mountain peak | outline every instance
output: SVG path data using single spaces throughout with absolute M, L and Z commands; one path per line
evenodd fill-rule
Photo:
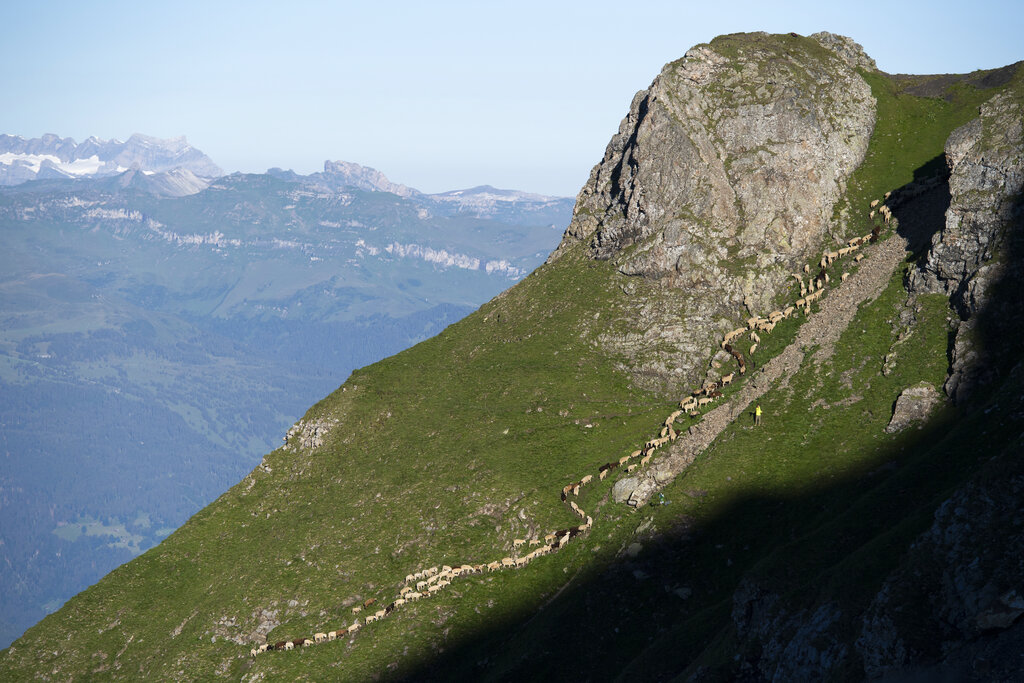
M 326 160 L 321 178 L 327 181 L 334 187 L 353 187 L 364 190 L 389 192 L 404 197 L 408 197 L 421 194 L 418 190 L 399 184 L 391 182 L 385 175 L 376 169 L 351 162 Z

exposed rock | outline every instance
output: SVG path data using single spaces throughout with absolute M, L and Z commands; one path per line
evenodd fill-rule
M 993 283 L 1019 276 L 1020 263 L 998 256 L 1007 254 L 1009 236 L 1022 224 L 1022 192 L 1024 188 L 1024 120 L 1020 95 L 1011 90 L 995 96 L 981 107 L 979 117 L 953 132 L 946 144 L 946 157 L 951 173 L 949 181 L 951 200 L 943 229 L 933 236 L 931 246 L 923 265 L 910 278 L 910 290 L 946 293 L 964 321 L 957 332 L 953 353 L 952 371 L 945 387 L 946 394 L 960 403 L 979 386 L 992 378 L 993 364 L 980 362 L 977 315 L 989 306 Z M 1003 311 L 989 310 L 989 316 L 997 321 L 1011 317 Z
M 627 477 L 616 482 L 612 488 L 612 497 L 615 503 L 622 503 L 628 500 L 638 485 L 640 480 L 635 477 Z
M 885 430 L 888 434 L 904 430 L 913 423 L 920 423 L 926 420 L 934 408 L 940 401 L 940 396 L 933 386 L 924 381 L 916 385 L 903 390 L 897 399 L 892 417 Z
M 315 450 L 322 446 L 327 435 L 337 423 L 337 419 L 317 419 L 309 421 L 301 420 L 291 427 L 284 439 L 286 449 L 291 451 L 304 450 Z
M 827 602 L 813 611 L 801 610 L 790 612 L 785 608 L 780 597 L 752 580 L 744 578 L 734 595 L 732 615 L 738 638 L 749 652 L 744 668 L 753 668 L 766 680 L 781 681 L 804 680 L 826 680 L 836 677 L 847 662 L 850 648 L 842 642 L 838 627 L 842 614 L 836 605 Z
M 1024 608 L 1020 593 L 1021 578 L 1024 574 L 1024 517 L 1019 512 L 1019 502 L 1024 496 L 1024 474 L 1010 474 L 996 461 L 990 461 L 997 476 L 981 477 L 962 487 L 936 511 L 934 523 L 910 548 L 897 569 L 890 574 L 866 612 L 856 647 L 863 659 L 865 673 L 872 678 L 918 666 L 953 666 L 965 651 L 979 651 L 996 646 L 995 641 L 978 640 L 986 631 L 1013 628 L 1012 639 L 1024 646 L 1024 633 L 1015 625 Z M 1016 459 L 1015 452 L 1000 457 Z
M 691 49 L 684 58 L 666 66 L 649 88 L 636 94 L 629 112 L 577 199 L 573 219 L 550 262 L 582 242 L 589 258 L 613 260 L 621 274 L 645 278 L 661 287 L 636 297 L 635 334 L 602 337 L 609 350 L 635 359 L 630 370 L 640 383 L 654 376 L 675 385 L 696 381 L 721 333 L 736 326 L 743 311 L 767 312 L 785 287 L 788 274 L 802 266 L 836 228 L 832 213 L 850 174 L 863 159 L 875 121 L 875 101 L 868 86 L 851 65 L 871 62 L 850 39 L 824 34 L 811 38 L 757 34 L 730 35 Z

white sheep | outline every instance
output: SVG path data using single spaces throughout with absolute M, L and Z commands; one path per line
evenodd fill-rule
M 759 346 L 756 343 L 752 345 L 751 346 L 749 350 L 749 355 L 753 356 Z
M 726 375 L 721 378 L 721 382 L 722 386 L 731 384 L 734 378 L 734 373 L 730 373 L 729 375 Z
M 849 277 L 849 272 L 843 272 L 841 276 L 841 282 L 846 282 Z
M 870 208 L 874 208 L 877 207 L 880 202 L 880 200 L 876 199 L 872 200 L 870 204 Z
M 525 539 L 514 539 L 513 544 L 514 548 L 519 548 L 524 545 L 525 545 L 526 541 Z
M 362 611 L 362 606 L 358 605 L 354 607 L 351 610 L 353 614 L 357 614 Z
M 360 629 L 361 625 L 358 618 L 353 624 L 348 627 L 348 633 L 355 633 Z
M 285 651 L 286 650 L 293 650 L 294 648 L 294 642 L 292 641 L 287 641 L 284 646 Z
M 319 643 L 326 641 L 328 638 L 327 634 L 323 632 L 319 632 L 314 634 L 314 642 Z
M 593 475 L 587 474 L 589 475 L 585 475 L 581 480 L 581 483 L 585 485 L 591 482 L 593 478 Z
M 650 460 L 652 456 L 649 454 L 645 456 L 640 460 L 640 465 L 645 467 Z

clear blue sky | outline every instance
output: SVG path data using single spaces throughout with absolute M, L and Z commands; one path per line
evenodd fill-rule
M 165 3 L 4 0 L 0 9 L 0 132 L 31 137 L 51 132 L 81 140 L 91 135 L 123 139 L 135 132 L 164 137 L 184 135 L 228 171 L 261 172 L 275 165 L 305 173 L 320 170 L 325 159 L 353 161 L 378 168 L 393 180 L 430 192 L 487 184 L 553 194 L 576 195 L 637 91 L 646 87 L 665 63 L 682 56 L 689 47 L 724 33 L 758 30 L 807 34 L 826 29 L 854 37 L 888 73 L 966 72 L 1024 60 L 1024 3 L 987 1 L 873 2 L 652 2 L 482 2 L 228 2 L 183 0 Z

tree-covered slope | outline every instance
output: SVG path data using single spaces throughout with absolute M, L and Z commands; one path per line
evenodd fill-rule
M 1008 170 L 988 193 L 1001 203 L 982 262 L 1003 263 L 1002 276 L 982 279 L 989 303 L 968 314 L 1000 323 L 978 325 L 972 341 L 1005 369 L 957 406 L 941 398 L 961 323 L 944 288 L 907 285 L 943 252 L 948 211 L 975 197 L 941 156 L 953 131 L 978 117 L 978 106 L 1005 90 L 1011 104 L 987 112 L 975 156 L 986 150 L 985 132 L 1005 128 L 1000 168 L 1012 170 L 1023 146 L 1012 130 L 1021 76 L 992 83 L 956 77 L 937 97 L 912 94 L 903 80 L 882 75 L 848 39 L 753 35 L 721 38 L 668 66 L 650 92 L 700 73 L 722 116 L 754 122 L 773 110 L 777 120 L 828 115 L 830 104 L 814 98 L 832 74 L 862 81 L 872 124 L 858 163 L 838 166 L 826 153 L 799 156 L 803 177 L 842 176 L 810 202 L 791 207 L 774 195 L 755 232 L 728 218 L 760 207 L 749 188 L 734 208 L 716 204 L 701 215 L 667 192 L 669 174 L 700 175 L 709 161 L 698 153 L 679 170 L 659 154 L 658 136 L 686 145 L 687 131 L 703 128 L 705 150 L 720 149 L 712 195 L 726 197 L 733 182 L 789 183 L 791 138 L 753 153 L 739 137 L 715 140 L 715 123 L 679 120 L 674 103 L 650 119 L 642 92 L 577 205 L 577 217 L 555 259 L 442 334 L 359 371 L 306 414 L 282 449 L 154 549 L 112 573 L 25 634 L 0 659 L 3 674 L 15 678 L 134 678 L 523 680 L 569 672 L 580 679 L 854 680 L 911 666 L 955 666 L 944 658 L 969 644 L 1013 636 L 1014 629 L 945 632 L 916 594 L 910 617 L 880 597 L 912 586 L 899 572 L 914 572 L 913 546 L 935 523 L 945 501 L 989 480 L 1020 481 L 1021 379 L 1009 330 L 1019 329 L 1020 198 Z M 752 356 L 743 336 L 747 368 L 700 417 L 678 416 L 678 437 L 634 473 L 597 478 L 598 467 L 628 455 L 657 434 L 689 389 L 737 369 L 732 356 L 718 353 L 722 334 L 801 297 L 791 273 L 877 227 L 878 238 L 835 261 L 823 298 L 779 321 Z M 459 577 L 432 597 L 398 606 L 387 617 L 337 641 L 250 656 L 249 648 L 340 628 L 366 616 L 351 609 L 374 597 L 381 606 L 397 598 L 407 575 L 432 566 L 486 563 L 513 554 L 513 542 L 580 524 L 558 492 L 589 473 L 595 477 L 572 500 L 593 517 L 592 529 L 524 567 Z M 1016 518 L 996 515 L 980 534 L 1000 578 L 1013 556 Z M 939 401 L 925 421 L 886 431 L 906 389 L 929 386 Z M 721 74 L 755 73 L 760 62 L 785 81 L 723 91 Z M 653 485 L 637 506 L 618 503 L 629 478 Z M 881 614 L 897 615 L 888 642 L 871 628 Z M 895 220 L 887 223 L 870 203 L 888 193 Z M 745 401 L 754 395 L 766 414 L 755 429 Z M 835 131 L 835 119 L 816 126 L 799 121 L 803 135 Z M 706 448 L 694 445 L 717 419 L 716 436 Z M 765 166 L 733 171 L 754 153 Z M 711 259 L 680 258 L 699 249 L 722 255 Z M 932 650 L 916 645 L 931 633 L 942 646 Z M 672 219 L 652 219 L 657 209 L 672 205 Z

